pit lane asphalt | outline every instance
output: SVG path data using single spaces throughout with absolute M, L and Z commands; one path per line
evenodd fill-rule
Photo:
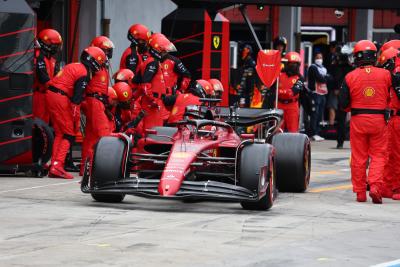
M 400 259 L 400 203 L 387 199 L 383 205 L 373 205 L 369 199 L 367 203 L 356 203 L 349 183 L 349 153 L 348 142 L 343 150 L 332 149 L 336 144 L 331 141 L 312 144 L 312 180 L 310 190 L 304 194 L 280 194 L 272 210 L 264 212 L 243 211 L 238 203 L 221 203 L 205 202 L 188 204 L 177 201 L 152 200 L 129 196 L 120 204 L 104 204 L 94 202 L 90 196 L 80 192 L 78 177 L 71 181 L 45 178 L 0 177 L 0 266 L 367 266 Z

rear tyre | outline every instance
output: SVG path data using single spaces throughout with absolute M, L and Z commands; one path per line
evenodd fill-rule
M 100 187 L 110 183 L 112 183 L 124 177 L 124 169 L 125 143 L 120 138 L 107 136 L 100 139 L 95 148 L 91 176 L 91 188 L 96 187 Z M 123 201 L 125 194 L 113 194 L 91 193 L 93 199 L 100 202 L 117 203 Z
M 310 181 L 311 163 L 311 150 L 309 138 L 305 134 L 287 133 L 282 133 L 273 137 L 272 144 L 275 149 L 277 187 L 280 192 L 295 192 L 299 193 L 307 190 Z
M 244 187 L 260 195 L 259 189 L 264 187 L 265 183 L 268 183 L 265 195 L 259 200 L 255 202 L 253 201 L 242 201 L 241 206 L 247 210 L 267 210 L 272 207 L 276 196 L 274 163 L 272 146 L 268 144 L 249 144 L 251 145 L 244 146 L 240 154 L 239 171 L 239 184 Z

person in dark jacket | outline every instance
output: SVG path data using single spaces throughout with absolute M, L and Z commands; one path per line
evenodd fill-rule
M 343 82 L 346 75 L 353 70 L 353 68 L 349 61 L 349 58 L 347 54 L 338 54 L 338 62 L 337 67 L 333 69 L 332 77 L 335 84 L 335 88 L 340 88 Z M 336 112 L 337 130 L 337 148 L 339 149 L 343 148 L 343 146 L 346 136 L 346 118 L 347 112 L 344 111 L 343 107 L 339 106 Z
M 323 65 L 323 56 L 321 52 L 317 52 L 314 57 L 315 63 L 310 66 L 308 70 L 308 85 L 309 89 L 313 92 L 312 97 L 314 101 L 315 108 L 311 114 L 310 122 L 311 132 L 311 136 L 314 141 L 322 141 L 325 139 L 319 136 L 320 129 L 319 125 L 322 120 L 326 102 L 326 95 L 328 92 L 327 87 L 327 83 L 329 76 L 326 69 Z

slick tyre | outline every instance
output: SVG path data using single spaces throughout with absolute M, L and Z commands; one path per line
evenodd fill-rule
M 32 137 L 32 148 L 33 162 L 36 163 L 40 162 L 42 165 L 50 160 L 52 152 L 52 147 L 54 140 L 54 135 L 52 130 L 43 120 L 36 118 L 33 120 Z
M 277 188 L 281 192 L 294 192 L 298 193 L 306 191 L 310 182 L 311 162 L 311 150 L 309 138 L 305 134 L 287 133 L 283 133 L 273 137 L 272 142 L 275 149 L 276 171 Z
M 260 187 L 263 187 L 267 182 L 268 184 L 265 195 L 256 202 L 252 201 L 242 201 L 241 206 L 247 210 L 267 210 L 272 207 L 276 196 L 274 162 L 272 145 L 266 144 L 248 144 L 250 145 L 244 146 L 240 154 L 240 159 L 238 164 L 239 170 L 238 176 L 240 186 L 241 186 L 259 194 Z
M 123 169 L 125 150 L 125 143 L 120 139 L 116 137 L 111 137 L 107 136 L 100 139 L 95 148 L 93 160 L 93 165 L 91 175 L 91 188 L 104 186 L 109 183 L 112 183 L 118 180 L 123 178 Z M 126 194 L 111 194 L 91 193 L 94 200 L 101 202 L 115 203 L 122 202 Z

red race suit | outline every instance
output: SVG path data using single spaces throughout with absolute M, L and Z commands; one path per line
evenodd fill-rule
M 65 66 L 48 84 L 48 90 L 46 96 L 46 103 L 49 109 L 50 116 L 55 132 L 55 138 L 53 146 L 52 159 L 52 166 L 63 170 L 65 158 L 68 151 L 75 138 L 76 134 L 79 130 L 79 124 L 80 116 L 79 105 L 82 101 L 84 92 L 90 78 L 90 76 L 85 66 L 80 63 L 73 63 Z
M 387 70 L 371 66 L 364 66 L 358 68 L 347 74 L 342 86 L 339 97 L 340 106 L 347 110 L 351 111 L 350 133 L 351 155 L 351 175 L 354 192 L 359 193 L 366 192 L 366 186 L 367 180 L 370 185 L 378 190 L 382 189 L 383 176 L 387 154 L 388 141 L 387 136 L 387 127 L 385 119 L 385 109 L 388 107 L 390 98 L 389 91 L 391 84 L 391 74 Z M 370 158 L 368 177 L 366 172 L 367 168 L 367 163 Z
M 46 106 L 46 100 L 47 84 L 54 76 L 59 70 L 59 65 L 54 57 L 48 57 L 39 51 L 36 51 L 35 60 L 35 76 L 33 98 L 33 116 L 42 120 L 48 124 L 50 117 L 48 110 Z

